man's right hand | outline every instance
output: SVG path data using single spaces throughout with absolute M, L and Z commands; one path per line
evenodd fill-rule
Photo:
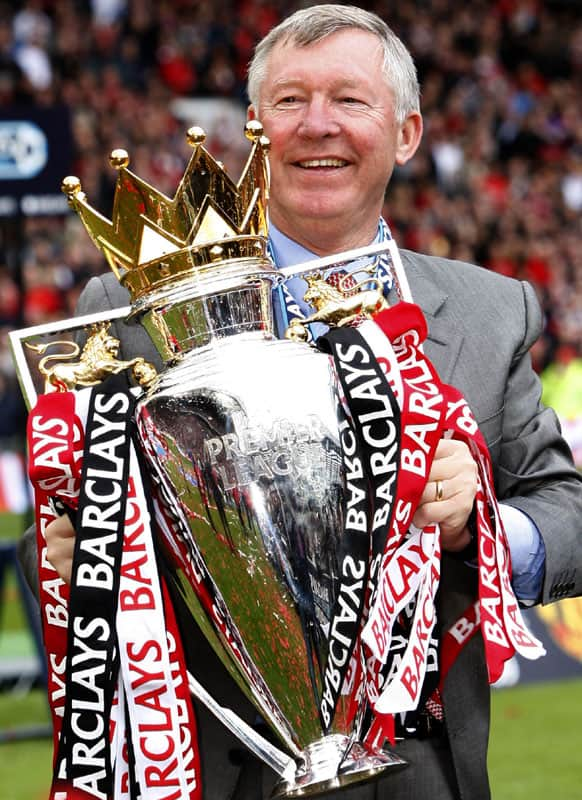
M 69 583 L 71 579 L 73 558 L 75 542 L 75 530 L 68 516 L 66 514 L 57 518 L 46 526 L 45 533 L 47 545 L 47 558 L 62 579 Z

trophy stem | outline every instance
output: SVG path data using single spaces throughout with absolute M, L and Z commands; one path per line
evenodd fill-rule
M 343 734 L 328 735 L 310 744 L 294 759 L 274 746 L 230 710 L 218 704 L 189 672 L 188 679 L 190 691 L 252 752 L 281 776 L 271 794 L 271 800 L 282 800 L 304 797 L 312 797 L 341 787 L 364 782 L 380 776 L 388 769 L 401 769 L 408 766 L 407 762 L 395 753 L 382 750 L 371 750 Z
M 249 750 L 278 774 L 282 776 L 294 773 L 294 760 L 262 736 L 231 710 L 217 703 L 198 681 L 188 671 L 188 683 L 190 692 L 208 708 Z
M 401 769 L 408 766 L 407 762 L 394 753 L 382 750 L 369 750 L 356 741 L 352 745 L 350 737 L 341 734 L 332 734 L 308 745 L 302 752 L 297 762 L 297 769 L 292 778 L 284 776 L 276 785 L 271 795 L 271 800 L 280 800 L 287 798 L 309 797 L 353 784 L 364 782 L 380 776 L 388 769 Z

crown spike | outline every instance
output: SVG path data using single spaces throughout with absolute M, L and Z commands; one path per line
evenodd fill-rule
M 64 179 L 61 187 L 71 206 L 80 216 L 89 234 L 122 284 L 129 289 L 132 302 L 141 301 L 163 286 L 173 286 L 209 269 L 221 269 L 223 264 L 250 259 L 268 264 L 266 243 L 267 227 L 266 211 L 269 177 L 267 155 L 269 144 L 260 122 L 251 119 L 245 127 L 245 135 L 252 143 L 251 151 L 240 179 L 236 184 L 222 166 L 203 146 L 207 135 L 201 127 L 191 126 L 185 136 L 193 152 L 174 197 L 169 197 L 128 170 L 129 156 L 124 148 L 111 151 L 109 163 L 118 171 L 112 218 L 107 219 L 89 205 L 78 178 L 71 176 Z

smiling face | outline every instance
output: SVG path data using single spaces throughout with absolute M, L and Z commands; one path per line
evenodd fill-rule
M 271 189 L 269 204 L 270 218 L 281 231 L 318 254 L 330 253 L 370 243 L 374 238 L 386 188 L 395 164 L 403 164 L 415 153 L 422 130 L 421 115 L 411 113 L 402 124 L 395 120 L 393 94 L 382 71 L 383 55 L 380 43 L 374 34 L 356 28 L 337 32 L 311 45 L 297 46 L 287 42 L 278 43 L 269 55 L 266 76 L 261 86 L 258 111 L 251 107 L 248 115 L 260 119 L 270 140 Z

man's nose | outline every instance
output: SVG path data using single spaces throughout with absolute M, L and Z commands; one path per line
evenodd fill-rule
M 301 119 L 298 132 L 305 137 L 314 138 L 318 138 L 336 135 L 340 129 L 340 125 L 331 103 L 322 99 L 313 99 L 305 106 L 303 115 Z

